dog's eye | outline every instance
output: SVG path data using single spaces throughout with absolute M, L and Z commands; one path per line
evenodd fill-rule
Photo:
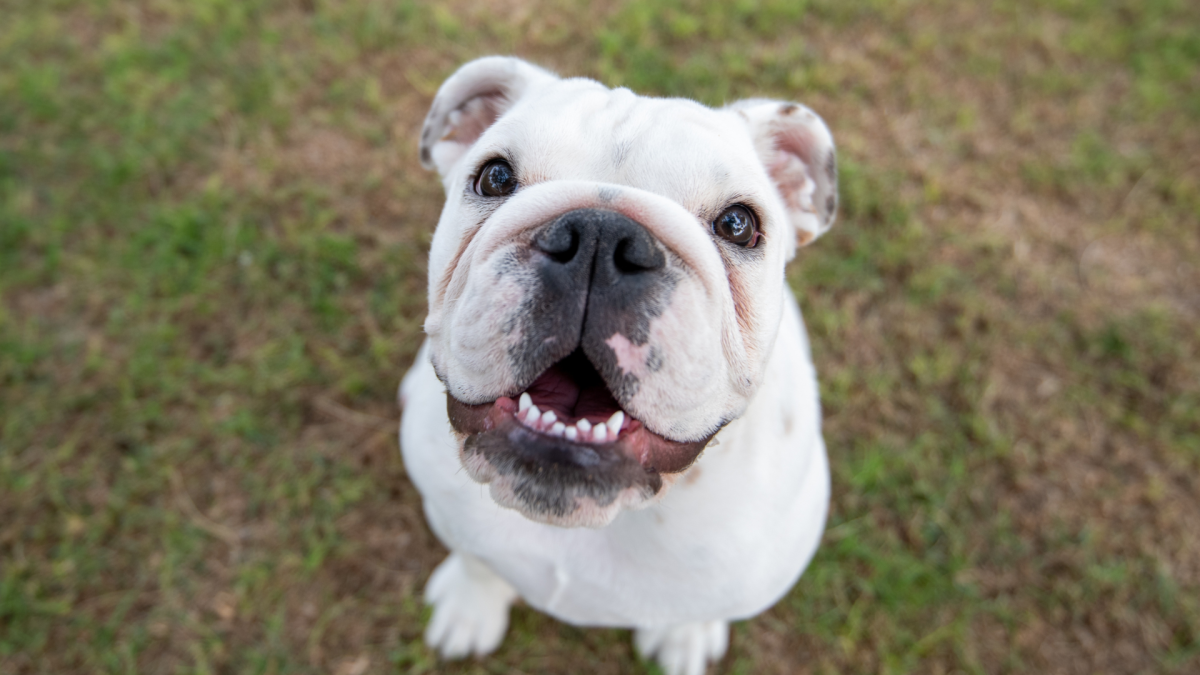
M 713 229 L 716 234 L 731 242 L 748 248 L 754 246 L 758 238 L 757 223 L 753 214 L 747 207 L 740 205 L 734 205 L 724 210 L 713 222 Z
M 518 186 L 516 175 L 509 163 L 501 159 L 496 159 L 485 165 L 479 175 L 475 191 L 482 195 L 496 197 L 510 195 Z

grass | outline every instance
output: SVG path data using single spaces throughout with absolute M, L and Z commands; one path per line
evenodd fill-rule
M 395 386 L 414 355 L 424 314 L 424 257 L 442 199 L 437 180 L 419 169 L 414 142 L 433 90 L 461 61 L 485 53 L 518 53 L 562 72 L 714 104 L 750 95 L 802 100 L 826 116 L 840 145 L 843 208 L 837 228 L 803 253 L 789 272 L 812 332 L 835 480 L 831 523 L 818 557 L 791 594 L 763 616 L 738 625 L 720 673 L 1194 672 L 1200 664 L 1200 303 L 1200 132 L 1200 11 L 1183 0 L 955 3 L 662 1 L 576 5 L 558 0 L 503 5 L 247 0 L 0 3 L 0 420 L 0 673 L 655 672 L 634 656 L 625 631 L 577 630 L 520 607 L 504 647 L 491 659 L 442 667 L 422 645 L 421 585 L 444 553 L 427 528 L 395 447 Z

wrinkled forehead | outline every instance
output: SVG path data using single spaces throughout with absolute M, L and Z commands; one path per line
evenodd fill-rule
M 768 181 L 747 129 L 733 113 L 711 109 L 689 100 L 640 97 L 625 89 L 611 90 L 587 79 L 557 81 L 525 97 L 480 140 L 481 152 L 506 156 L 517 169 L 524 184 L 549 180 L 583 180 L 629 185 L 668 197 L 693 211 L 711 206 L 712 201 L 755 194 Z

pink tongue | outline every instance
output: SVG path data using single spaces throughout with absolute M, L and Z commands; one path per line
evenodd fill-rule
M 555 364 L 535 380 L 527 390 L 534 404 L 541 410 L 554 410 L 558 417 L 568 423 L 580 418 L 586 418 L 592 423 L 603 422 L 620 409 L 619 405 L 599 377 L 584 377 L 582 382 L 578 382 L 561 369 L 559 364 Z

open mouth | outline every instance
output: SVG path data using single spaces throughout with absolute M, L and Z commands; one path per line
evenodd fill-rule
M 640 423 L 626 415 L 605 385 L 600 375 L 579 348 L 566 358 L 556 363 L 539 376 L 517 400 L 517 420 L 527 428 L 555 437 L 583 443 L 603 443 L 618 440 L 622 432 L 631 433 L 642 427 Z
M 650 473 L 672 473 L 684 470 L 696 459 L 712 436 L 696 441 L 674 441 L 651 431 L 622 408 L 581 348 L 577 349 L 548 368 L 516 397 L 501 397 L 489 404 L 468 405 L 447 394 L 448 415 L 455 430 L 468 435 L 504 435 L 512 444 L 558 463 L 565 462 L 585 467 L 594 463 L 605 464 L 609 461 L 597 461 L 603 455 L 633 463 Z

